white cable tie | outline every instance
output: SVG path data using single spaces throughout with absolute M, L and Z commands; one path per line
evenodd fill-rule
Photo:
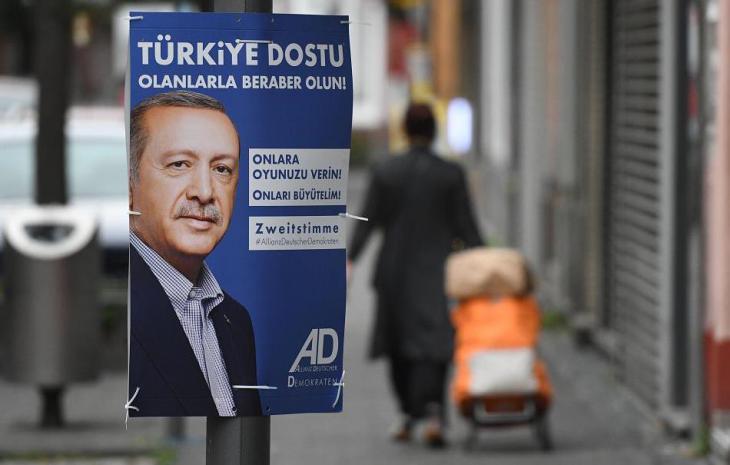
M 372 26 L 372 23 L 367 22 L 353 21 L 340 21 L 340 24 L 355 24 L 368 26 Z
M 141 16 L 127 16 L 122 19 L 129 21 L 137 20 L 141 20 L 145 17 Z
M 141 216 L 141 212 L 134 211 L 130 210 L 128 210 L 128 214 L 134 216 Z
M 333 383 L 333 385 L 338 387 L 337 394 L 335 400 L 332 405 L 332 408 L 335 408 L 340 397 L 342 389 L 345 385 L 344 383 L 344 379 L 346 371 L 344 369 L 342 372 L 341 378 L 339 383 Z
M 279 388 L 275 386 L 257 385 L 233 385 L 232 387 L 235 389 L 240 389 L 261 390 L 275 390 Z
M 236 39 L 235 43 L 255 43 L 270 44 L 274 42 L 270 40 L 266 40 L 246 39 Z
M 129 410 L 132 409 L 138 412 L 140 411 L 138 407 L 132 405 L 133 400 L 134 401 L 140 390 L 140 388 L 136 386 L 136 389 L 134 393 L 130 399 L 128 400 L 124 406 L 125 410 L 125 430 L 127 430 L 129 415 Z
M 369 221 L 368 218 L 360 216 L 353 215 L 349 213 L 345 212 L 346 213 L 339 213 L 338 216 L 352 219 L 367 222 Z

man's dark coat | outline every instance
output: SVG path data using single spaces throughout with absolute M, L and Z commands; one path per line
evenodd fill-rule
M 129 409 L 130 416 L 218 416 L 210 391 L 186 335 L 168 298 L 159 282 L 134 247 L 130 247 L 130 299 L 131 307 L 129 387 L 130 399 L 138 386 L 139 392 L 131 404 L 140 410 Z M 255 346 L 252 325 L 247 310 L 224 292 L 224 300 L 210 312 L 231 385 L 257 386 Z M 261 415 L 261 410 L 258 391 L 250 389 L 232 389 L 237 415 Z
M 370 221 L 358 222 L 349 251 L 350 258 L 354 260 L 360 254 L 372 229 L 383 228 L 384 237 L 373 276 L 373 282 L 378 294 L 378 306 L 371 347 L 371 357 L 386 355 L 416 360 L 449 361 L 453 350 L 453 332 L 449 319 L 447 301 L 444 292 L 444 261 L 459 240 L 467 247 L 480 245 L 482 241 L 471 210 L 464 173 L 459 166 L 441 159 L 426 148 L 414 148 L 402 156 L 392 157 L 374 168 L 363 214 Z

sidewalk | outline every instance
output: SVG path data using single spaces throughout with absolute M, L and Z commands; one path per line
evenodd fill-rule
M 409 445 L 394 444 L 388 440 L 388 429 L 396 417 L 394 403 L 387 382 L 385 363 L 365 361 L 368 334 L 372 321 L 373 295 L 368 285 L 375 246 L 371 243 L 363 258 L 355 267 L 349 294 L 346 331 L 344 410 L 343 414 L 311 414 L 273 417 L 271 423 L 271 463 L 276 465 L 453 464 L 491 463 L 509 465 L 527 464 L 586 465 L 665 465 L 700 464 L 704 461 L 686 459 L 677 447 L 664 443 L 657 426 L 640 416 L 613 376 L 607 362 L 592 351 L 575 351 L 567 332 L 548 332 L 544 335 L 541 350 L 548 363 L 556 393 L 555 405 L 549 417 L 556 449 L 548 454 L 540 451 L 528 428 L 484 432 L 479 449 L 474 452 L 465 452 L 460 444 L 466 436 L 466 424 L 453 414 L 449 438 L 451 446 L 443 451 L 430 451 L 417 442 Z M 66 397 L 66 410 L 71 428 L 62 432 L 41 432 L 32 426 L 38 414 L 39 402 L 34 389 L 0 382 L 0 465 L 60 464 L 139 465 L 165 464 L 200 465 L 205 463 L 205 419 L 186 419 L 186 440 L 176 443 L 164 439 L 168 422 L 157 419 L 130 419 L 128 431 L 124 429 L 125 373 L 108 372 L 99 383 L 72 387 Z M 357 172 L 352 174 L 350 201 L 356 214 L 363 189 L 363 175 Z

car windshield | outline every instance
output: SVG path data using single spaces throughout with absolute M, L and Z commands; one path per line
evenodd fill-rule
M 67 145 L 67 170 L 69 186 L 69 197 L 73 199 L 127 196 L 126 159 L 124 141 L 109 139 L 88 139 L 72 141 Z M 4 142 L 0 157 L 0 199 L 27 199 L 33 197 L 34 188 L 33 184 L 34 176 L 35 156 L 32 144 L 27 141 Z

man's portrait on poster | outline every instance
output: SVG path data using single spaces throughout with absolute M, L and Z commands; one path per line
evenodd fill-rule
M 130 210 L 135 213 L 130 217 L 130 357 L 129 386 L 130 397 L 136 392 L 131 416 L 228 416 L 261 414 L 257 383 L 254 333 L 248 311 L 221 288 L 205 260 L 224 236 L 231 220 L 240 170 L 240 143 L 238 131 L 221 103 L 210 96 L 188 91 L 175 91 L 153 95 L 134 106 L 130 114 Z

